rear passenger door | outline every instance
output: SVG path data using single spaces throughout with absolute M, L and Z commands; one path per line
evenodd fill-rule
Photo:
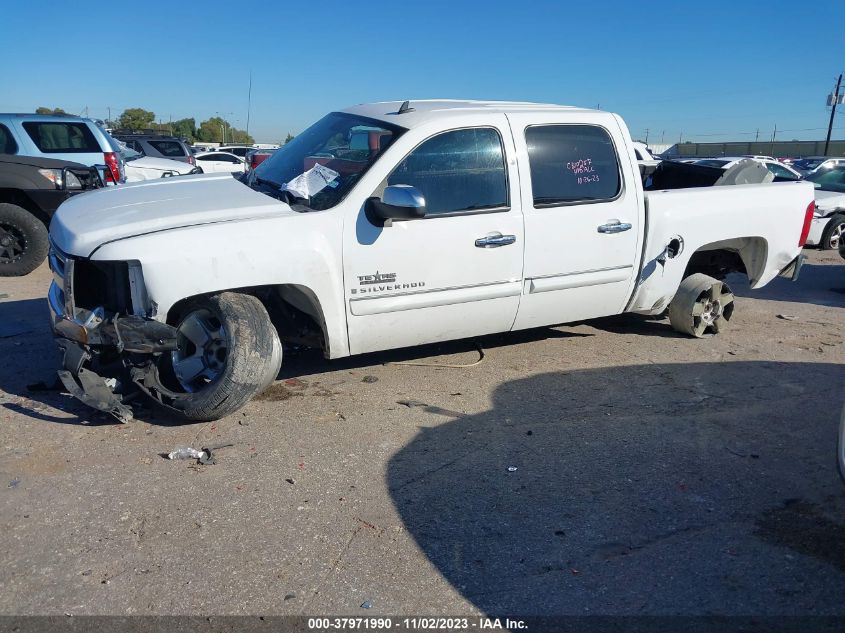
M 633 287 L 642 237 L 640 218 L 642 191 L 631 148 L 621 145 L 625 137 L 615 117 L 563 112 L 559 117 L 537 114 L 509 115 L 517 148 L 525 224 L 525 255 L 523 293 L 514 330 L 616 314 L 623 311 Z

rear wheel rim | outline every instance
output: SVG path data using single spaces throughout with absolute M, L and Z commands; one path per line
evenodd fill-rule
M 210 310 L 203 308 L 191 312 L 184 317 L 177 329 L 177 349 L 171 353 L 172 366 L 176 379 L 186 392 L 195 392 L 200 391 L 216 381 L 224 371 L 227 362 L 230 345 L 227 334 L 219 318 Z
M 25 233 L 18 226 L 4 222 L 0 222 L 0 264 L 8 264 L 13 263 L 21 259 L 26 251 L 27 241 Z
M 692 314 L 693 320 L 693 333 L 697 336 L 702 336 L 708 328 L 718 332 L 720 324 L 729 317 L 732 310 L 733 295 L 728 287 L 720 282 L 716 282 L 699 296 L 698 300 L 693 306 Z

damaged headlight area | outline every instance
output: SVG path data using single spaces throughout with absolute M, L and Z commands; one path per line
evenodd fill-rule
M 53 328 L 62 357 L 62 366 L 58 373 L 61 380 L 70 393 L 89 406 L 113 415 L 122 422 L 128 422 L 133 416 L 131 408 L 124 403 L 132 397 L 133 388 L 137 387 L 149 393 L 150 374 L 157 378 L 157 363 L 162 354 L 168 354 L 177 348 L 177 329 L 152 319 L 140 263 L 131 261 L 99 261 L 69 257 L 53 246 L 49 260 L 54 279 L 49 292 L 49 304 L 52 315 Z

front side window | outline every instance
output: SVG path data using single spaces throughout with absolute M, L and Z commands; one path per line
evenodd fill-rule
M 845 193 L 845 167 L 832 168 L 834 169 L 820 171 L 807 176 L 806 180 L 813 183 L 815 189 Z
M 17 151 L 17 145 L 8 128 L 0 123 L 0 154 L 15 154 Z
M 93 134 L 86 124 L 73 122 L 24 122 L 23 127 L 40 151 L 44 153 L 91 153 L 103 151 Z
M 770 162 L 766 164 L 767 169 L 774 174 L 776 178 L 779 178 L 785 180 L 798 180 L 801 178 L 794 174 L 789 170 L 785 167 L 779 164 Z
M 319 164 L 338 174 L 327 185 L 307 198 L 296 198 L 312 210 L 327 210 L 342 201 L 388 146 L 404 133 L 405 129 L 385 122 L 352 114 L 335 112 L 326 116 L 277 150 L 250 173 L 248 184 L 252 186 L 261 186 L 278 191 L 283 184 L 288 183 Z M 362 137 L 367 139 L 365 144 L 361 142 Z
M 404 184 L 414 186 L 422 193 L 426 203 L 426 215 L 431 215 L 508 207 L 507 181 L 502 142 L 499 134 L 494 128 L 469 128 L 442 133 L 427 140 L 417 147 L 396 167 L 387 180 L 388 185 Z
M 151 146 L 164 156 L 171 157 L 182 157 L 186 155 L 180 143 L 172 141 L 148 141 Z
M 534 206 L 538 207 L 616 199 L 621 191 L 620 169 L 615 149 L 607 131 L 600 127 L 591 125 L 542 125 L 529 127 L 524 131 L 528 150 Z

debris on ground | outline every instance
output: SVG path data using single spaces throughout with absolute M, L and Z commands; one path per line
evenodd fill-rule
M 189 447 L 182 447 L 176 449 L 167 455 L 170 460 L 179 459 L 188 459 L 192 458 L 197 459 L 206 455 L 204 451 L 200 451 Z
M 365 609 L 369 609 L 373 606 L 372 605 L 370 601 L 364 601 L 360 606 L 361 608 Z
M 508 466 L 507 471 L 510 472 L 516 472 L 518 469 L 518 467 L 514 466 Z
M 181 447 L 176 449 L 167 455 L 168 459 L 172 460 L 177 459 L 181 460 L 190 459 L 197 459 L 199 464 L 210 465 L 215 464 L 215 462 L 211 448 L 203 448 L 201 451 L 190 447 Z
M 303 394 L 292 391 L 282 384 L 276 383 L 261 393 L 255 396 L 254 400 L 259 401 L 281 401 L 286 400 L 294 396 L 301 396 Z
M 428 404 L 417 400 L 410 399 L 408 400 L 403 400 L 397 401 L 397 405 L 398 404 L 405 406 L 409 408 L 418 407 L 428 407 Z
M 426 412 L 456 418 L 463 417 L 463 413 L 428 404 L 424 402 L 412 399 L 404 400 L 396 401 L 397 404 L 412 408 L 418 407 L 423 408 Z
M 285 595 L 284 598 L 285 601 L 289 600 L 297 598 L 296 597 L 296 593 L 294 592 L 292 592 Z
M 16 488 L 20 483 L 20 479 L 16 477 L 9 482 L 8 487 L 11 488 Z
M 295 485 L 295 480 L 292 478 L 286 478 L 285 481 L 291 485 Z
M 783 314 L 779 314 L 778 313 L 777 318 L 784 320 L 792 321 L 798 319 L 798 317 L 794 315 Z
M 364 383 L 374 383 L 378 381 L 378 377 L 371 375 L 367 375 L 362 378 L 361 382 Z

